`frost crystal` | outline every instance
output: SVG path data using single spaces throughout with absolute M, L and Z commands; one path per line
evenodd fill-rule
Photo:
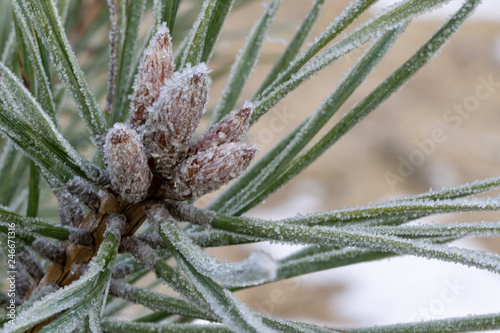
M 204 63 L 193 67 L 187 67 L 180 73 L 175 73 L 162 89 L 159 97 L 152 107 L 148 108 L 148 117 L 143 134 L 144 145 L 153 169 L 167 179 L 172 178 L 172 170 L 186 155 L 189 147 L 189 143 L 204 111 L 208 96 L 208 69 Z
M 27 249 L 22 251 L 18 254 L 19 259 L 31 277 L 36 281 L 40 281 L 45 274 L 45 270 L 36 257 L 34 253 L 31 250 Z
M 66 185 L 67 189 L 72 195 L 76 197 L 80 200 L 89 208 L 95 210 L 99 209 L 100 199 L 98 194 L 94 191 L 89 183 L 79 177 L 76 177 L 68 181 Z
M 151 40 L 140 62 L 137 75 L 136 75 L 133 88 L 133 94 L 131 100 L 130 123 L 132 128 L 138 129 L 146 123 L 147 117 L 147 108 L 153 105 L 160 95 L 160 91 L 167 81 L 172 76 L 174 67 L 172 46 L 169 31 L 165 23 L 158 28 L 158 30 Z
M 145 198 L 146 194 L 151 182 L 152 176 L 147 164 L 147 159 L 140 139 L 136 131 L 120 123 L 116 123 L 113 128 L 108 131 L 104 148 L 104 157 L 111 180 L 112 188 L 119 193 L 120 197 L 132 203 L 137 202 Z
M 205 228 L 210 228 L 213 218 L 217 215 L 211 211 L 201 210 L 198 208 L 189 204 L 170 200 L 166 200 L 164 203 L 169 212 L 173 217 L 179 221 L 185 221 L 194 224 L 203 226 Z
M 58 211 L 60 219 L 62 225 L 76 227 L 80 225 L 84 218 L 84 211 L 80 204 L 79 205 L 78 199 L 71 195 L 69 191 L 64 187 L 59 187 L 61 188 L 54 189 L 53 192 L 57 199 L 59 204 L 58 207 Z
M 15 265 L 16 277 L 15 282 L 15 286 L 16 296 L 21 298 L 28 292 L 31 287 L 31 281 L 30 276 L 24 266 L 20 261 L 16 261 Z
M 113 213 L 109 217 L 107 221 L 107 226 L 105 234 L 106 233 L 113 233 L 115 237 L 117 240 L 121 239 L 121 236 L 125 228 L 126 220 L 125 216 L 126 215 Z
M 227 143 L 201 152 L 187 159 L 179 169 L 169 186 L 174 197 L 178 200 L 186 200 L 191 198 L 195 198 L 216 190 L 226 183 L 240 175 L 248 166 L 258 152 L 258 147 L 254 145 L 250 146 L 240 143 Z
M 37 252 L 41 257 L 62 265 L 65 259 L 65 252 L 62 248 L 51 242 L 41 237 L 37 237 L 31 244 L 31 248 Z
M 122 244 L 123 248 L 130 253 L 140 262 L 150 269 L 154 271 L 154 267 L 161 259 L 155 251 L 150 247 L 135 237 L 128 237 L 123 239 Z
M 233 111 L 227 115 L 217 123 L 211 127 L 192 144 L 190 148 L 190 155 L 194 155 L 199 152 L 225 143 L 238 142 L 242 140 L 248 131 L 250 118 L 254 105 L 248 102 L 241 108 Z
M 134 271 L 134 267 L 132 264 L 128 263 L 118 263 L 113 267 L 112 276 L 113 279 L 121 279 L 125 278 L 129 274 L 133 272 Z M 111 281 L 109 292 L 113 295 L 111 291 L 111 286 L 113 285 L 113 281 Z
M 167 248 L 161 236 L 156 233 L 143 233 L 137 235 L 136 238 L 143 242 L 155 250 L 163 249 Z

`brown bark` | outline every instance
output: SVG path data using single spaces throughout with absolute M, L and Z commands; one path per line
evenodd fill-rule
M 63 287 L 70 284 L 74 281 L 79 279 L 83 272 L 86 264 L 88 264 L 97 253 L 104 238 L 104 233 L 106 229 L 106 222 L 109 216 L 114 213 L 123 214 L 126 216 L 126 225 L 123 237 L 131 235 L 139 228 L 146 218 L 144 210 L 144 202 L 137 203 L 132 205 L 124 201 L 120 201 L 114 196 L 110 194 L 106 194 L 101 201 L 98 210 L 89 212 L 82 223 L 80 228 L 91 232 L 94 242 L 89 246 L 83 246 L 66 242 L 62 242 L 65 249 L 65 259 L 62 265 L 55 263 L 51 265 L 44 276 L 37 285 L 33 285 L 30 291 L 25 295 L 25 299 L 29 298 L 31 294 L 36 293 L 44 286 L 54 284 Z M 26 332 L 36 332 L 56 318 L 57 315 L 39 324 Z

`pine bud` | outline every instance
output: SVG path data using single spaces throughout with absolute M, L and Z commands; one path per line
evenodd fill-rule
M 193 155 L 199 152 L 225 143 L 238 142 L 242 140 L 248 131 L 250 118 L 253 109 L 253 105 L 247 101 L 243 107 L 238 110 L 234 110 L 223 118 L 217 123 L 212 126 L 191 145 L 189 155 Z
M 166 24 L 162 24 L 152 38 L 141 60 L 134 83 L 131 101 L 130 124 L 132 128 L 138 129 L 146 123 L 147 117 L 147 108 L 153 105 L 159 96 L 161 88 L 172 76 L 174 67 L 174 61 L 170 34 Z
M 168 194 L 177 200 L 185 200 L 198 197 L 218 189 L 223 185 L 240 175 L 245 170 L 256 155 L 258 151 L 258 147 L 254 145 L 250 146 L 242 143 L 227 143 L 201 152 L 187 159 L 181 166 L 169 186 L 171 193 Z
M 200 64 L 194 67 L 187 67 L 180 73 L 175 73 L 162 89 L 160 96 L 151 108 L 148 108 L 148 119 L 143 132 L 143 141 L 146 152 L 150 158 L 150 167 L 169 180 L 172 176 L 172 169 L 186 157 L 190 141 L 204 111 L 208 96 L 208 69 L 205 64 Z
M 146 195 L 152 179 L 152 175 L 148 167 L 147 160 L 142 143 L 136 131 L 120 123 L 116 123 L 113 128 L 108 131 L 104 148 L 104 158 L 110 175 L 112 188 L 119 193 L 122 198 L 132 203 L 142 200 Z

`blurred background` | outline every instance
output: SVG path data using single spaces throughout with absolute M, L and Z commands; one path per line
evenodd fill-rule
M 500 3 L 496 0 L 484 0 L 474 18 L 464 25 L 437 57 L 420 71 L 405 87 L 364 120 L 311 166 L 247 215 L 268 219 L 279 219 L 296 215 L 371 203 L 500 175 Z M 398 258 L 334 269 L 239 292 L 238 296 L 253 309 L 281 317 L 334 326 L 365 326 L 483 313 L 500 312 L 500 276 L 458 265 L 407 257 Z M 261 146 L 260 157 L 317 108 L 363 52 L 358 50 L 342 58 L 296 90 L 263 117 L 250 131 L 247 141 Z M 79 19 L 67 23 L 70 39 L 93 88 L 103 107 L 107 83 L 108 11 L 104 0 L 87 0 L 69 8 L 78 11 Z M 415 20 L 385 59 L 325 128 L 330 129 L 348 109 L 359 101 L 413 54 L 463 1 L 454 0 L 443 9 Z M 226 24 L 209 65 L 213 70 L 209 109 L 214 107 L 226 83 L 230 67 L 248 32 L 264 9 L 261 0 L 238 0 Z M 239 105 L 251 97 L 308 12 L 312 1 L 283 0 L 260 60 L 241 97 Z M 298 249 L 298 247 L 264 244 L 208 249 L 221 260 L 236 261 L 244 259 L 253 251 L 264 251 L 278 259 Z M 69 140 L 91 159 L 93 151 L 80 122 L 74 118 L 74 106 L 69 101 L 62 110 L 61 122 Z M 201 0 L 183 0 L 174 30 L 174 42 L 178 45 L 183 35 L 192 25 L 201 4 Z M 313 40 L 344 10 L 351 0 L 326 0 L 318 21 L 308 39 Z M 450 214 L 421 219 L 417 223 L 470 221 L 498 221 L 500 213 L 480 213 Z M 459 241 L 457 246 L 500 252 L 500 240 L 494 238 Z M 57 219 L 56 202 L 47 190 L 39 216 L 51 220 Z M 120 313 L 129 319 L 139 317 L 150 311 L 134 305 Z M 369 13 L 357 21 L 363 22 L 395 1 L 380 1 Z M 152 16 L 149 10 L 140 34 L 145 37 L 150 27 Z M 197 200 L 196 206 L 205 207 L 216 193 Z M 139 282 L 148 285 L 155 277 L 150 275 Z
M 306 213 L 374 203 L 393 198 L 453 186 L 483 178 L 499 176 L 500 170 L 500 3 L 494 1 L 484 1 L 472 20 L 465 24 L 435 59 L 427 65 L 400 91 L 364 120 L 310 167 L 247 215 L 269 219 L 278 219 Z M 368 326 L 500 311 L 500 277 L 490 273 L 457 265 L 409 257 L 399 257 L 381 261 L 338 268 L 240 292 L 239 296 L 254 309 L 287 318 L 337 326 Z M 248 141 L 257 143 L 263 153 L 316 109 L 362 53 L 360 49 L 341 59 L 292 93 L 257 123 L 248 135 Z M 464 2 L 452 1 L 445 8 L 415 20 L 385 59 L 325 128 L 331 128 L 347 110 L 361 99 L 415 52 L 431 35 Z M 274 23 L 274 29 L 266 43 L 262 58 L 241 98 L 250 98 L 278 55 L 283 50 L 310 7 L 311 2 L 284 0 Z M 259 0 L 230 16 L 218 47 L 212 66 L 243 47 L 244 39 L 227 39 L 246 24 L 248 28 L 263 9 Z M 240 255 L 235 250 L 219 249 L 211 251 L 219 257 L 230 260 L 241 259 L 257 248 L 279 258 L 296 251 L 297 247 L 264 244 L 239 247 Z M 313 41 L 347 5 L 350 1 L 326 1 L 317 24 L 308 39 Z M 498 220 L 500 213 L 449 214 L 422 219 L 416 223 Z M 500 243 L 498 238 L 459 241 L 457 246 L 500 252 Z M 211 95 L 213 106 L 226 82 L 222 79 L 213 83 Z M 369 14 L 374 14 L 395 1 L 380 1 Z M 480 96 L 487 85 L 491 90 L 487 97 Z M 410 162 L 413 168 L 399 167 Z M 435 133 L 441 133 L 436 141 Z

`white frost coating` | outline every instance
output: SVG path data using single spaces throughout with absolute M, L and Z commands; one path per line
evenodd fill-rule
M 228 112 L 233 106 L 242 89 L 244 84 L 252 72 L 258 60 L 268 30 L 274 18 L 280 4 L 282 0 L 272 0 L 271 4 L 265 8 L 264 12 L 252 28 L 248 36 L 244 46 L 239 52 L 231 68 L 228 81 L 216 106 L 213 112 L 214 115 L 212 119 L 220 119 L 224 112 Z M 248 54 L 255 55 L 248 60 Z M 234 101 L 229 100 L 230 98 Z
M 150 247 L 155 250 L 164 249 L 166 249 L 166 246 L 163 240 L 159 234 L 152 232 L 150 233 L 143 233 L 135 235 L 136 238 L 143 242 Z
M 2 63 L 7 64 L 8 61 L 12 52 L 15 48 L 15 29 L 11 29 L 8 38 L 5 43 L 3 52 L 1 58 Z
M 208 99 L 208 74 L 210 69 L 203 63 L 194 67 L 188 66 L 181 72 L 176 72 L 161 90 L 160 95 L 152 107 L 147 109 L 148 114 L 146 125 L 142 133 L 144 145 L 147 154 L 154 162 L 153 169 L 167 179 L 171 178 L 173 168 L 186 157 L 190 142 L 203 113 Z
M 38 137 L 33 137 L 30 144 L 34 146 L 29 148 L 41 151 L 52 155 L 45 157 L 61 161 L 60 165 L 64 166 L 69 172 L 74 173 L 65 161 L 61 160 L 59 156 L 53 153 L 51 149 L 48 149 L 39 137 L 43 137 L 63 151 L 69 156 L 71 162 L 92 179 L 96 176 L 96 169 L 81 155 L 76 151 L 62 135 L 40 105 L 14 74 L 0 62 L 0 87 L 2 91 L 1 97 L 8 106 L 17 112 L 16 117 L 18 121 L 25 122 L 27 126 L 35 131 Z M 7 131 L 10 135 L 14 135 L 15 131 Z
M 64 249 L 49 241 L 44 238 L 36 237 L 35 241 L 32 241 L 31 248 L 38 253 L 41 257 L 62 265 L 64 263 L 65 253 Z
M 152 179 L 152 175 L 148 166 L 146 155 L 141 141 L 139 136 L 135 130 L 129 128 L 125 125 L 120 123 L 116 123 L 113 128 L 108 131 L 104 148 L 104 159 L 107 165 L 113 189 L 119 193 L 122 198 L 132 203 L 136 203 L 145 198 Z
M 115 2 L 111 0 L 107 0 L 108 5 L 110 14 L 109 46 L 109 50 L 110 56 L 108 72 L 108 91 L 105 108 L 105 112 L 111 113 L 113 106 L 116 94 L 116 83 L 118 68 L 118 56 L 119 36 L 125 35 L 120 33 L 118 26 L 118 9 L 115 5 Z
M 84 219 L 84 211 L 79 203 L 78 199 L 71 195 L 65 187 L 60 187 L 53 190 L 53 192 L 58 201 L 58 211 L 61 224 L 65 226 L 69 226 L 78 227 Z
M 273 43 L 279 43 L 285 45 L 283 46 L 288 46 L 288 42 L 283 38 L 275 38 L 268 36 L 267 35 L 266 39 L 268 42 Z
M 178 170 L 169 186 L 174 199 L 179 199 L 184 200 L 192 198 L 196 198 L 218 189 L 223 185 L 242 174 L 247 168 L 260 149 L 254 145 L 250 146 L 242 143 L 226 143 L 201 152 L 187 159 L 183 164 L 179 166 Z
M 30 276 L 37 280 L 41 280 L 45 274 L 45 270 L 33 252 L 29 249 L 25 248 L 22 252 L 18 253 L 18 257 L 21 262 L 28 272 Z
M 15 283 L 16 293 L 16 297 L 18 297 L 22 298 L 29 290 L 31 286 L 31 281 L 30 276 L 24 265 L 18 260 L 17 262 L 16 260 L 14 271 L 16 271 L 16 278 Z
M 22 37 L 25 44 L 28 49 L 28 56 L 32 66 L 36 74 L 36 82 L 40 87 L 39 91 L 41 96 L 41 100 L 44 107 L 49 113 L 54 124 L 58 124 L 52 89 L 50 82 L 46 74 L 39 50 L 39 47 L 33 38 L 33 35 L 28 26 L 26 20 L 25 15 L 19 7 L 17 2 L 13 0 L 12 4 L 13 8 L 16 13 L 16 18 L 19 24 L 19 26 L 22 32 Z
M 461 185 L 449 188 L 416 195 L 404 198 L 399 199 L 396 201 L 414 200 L 431 199 L 435 198 L 442 199 L 451 199 L 464 196 L 468 196 L 478 194 L 497 189 L 500 185 L 500 177 L 493 177 L 475 181 Z
M 177 226 L 172 222 L 172 218 L 165 208 L 160 205 L 151 206 L 148 212 L 148 217 L 150 221 L 157 223 L 160 227 L 159 231 L 163 237 L 167 237 L 176 249 L 183 254 L 186 258 L 199 272 L 212 278 L 223 284 L 233 286 L 246 286 L 258 284 L 272 279 L 276 276 L 277 266 L 276 262 L 267 254 L 260 252 L 253 253 L 250 257 L 243 261 L 238 263 L 230 263 L 216 260 L 199 247 Z
M 106 225 L 107 225 L 106 230 L 104 235 L 106 236 L 107 233 L 112 233 L 118 241 L 121 239 L 121 236 L 124 231 L 126 223 L 126 219 L 125 215 L 121 214 L 111 214 L 108 218 Z
M 206 210 L 202 210 L 192 205 L 182 202 L 170 200 L 165 200 L 165 206 L 170 214 L 179 221 L 184 222 L 189 222 L 192 224 L 203 226 L 205 228 L 210 228 L 214 217 L 216 216 L 216 213 Z
M 150 247 L 138 239 L 134 237 L 128 237 L 123 239 L 122 244 L 125 250 L 129 252 L 140 262 L 153 271 L 157 262 L 161 260 L 157 253 Z
M 88 265 L 88 269 L 80 278 L 69 285 L 50 294 L 35 302 L 30 306 L 21 310 L 18 314 L 14 325 L 6 325 L 2 333 L 23 332 L 28 328 L 41 321 L 78 304 L 85 300 L 88 295 L 87 293 L 93 285 L 95 280 L 102 274 L 106 274 L 112 265 L 105 266 L 110 263 L 105 260 L 111 250 L 109 244 L 103 243 L 100 248 L 97 254 Z
M 115 264 L 113 268 L 112 275 L 111 275 L 113 279 L 124 279 L 129 274 L 134 271 L 134 265 L 131 263 L 124 262 L 120 262 L 116 264 Z
M 195 49 L 203 50 L 206 33 L 207 33 L 209 20 L 208 19 L 213 11 L 217 2 L 218 1 L 212 0 L 205 0 L 198 16 L 196 20 L 193 24 L 193 27 L 190 31 L 187 37 L 187 40 L 182 59 L 180 68 L 183 68 L 186 64 L 187 59 Z M 198 52 L 196 60 L 195 58 L 195 63 L 199 62 L 201 56 L 201 52 Z M 203 44 L 199 43 L 203 41 Z
M 487 211 L 493 211 L 500 210 L 500 197 L 487 197 L 483 198 L 467 198 L 440 200 L 435 201 L 431 200 L 417 200 L 392 202 L 345 208 L 322 213 L 306 215 L 283 220 L 282 222 L 313 225 L 323 223 L 332 224 L 344 222 L 376 222 L 388 218 L 419 217 L 423 215 L 438 214 L 458 212 Z
M 270 240 L 292 244 L 305 244 L 328 245 L 343 247 L 357 247 L 409 255 L 452 262 L 500 273 L 500 254 L 472 250 L 430 243 L 426 240 L 417 240 L 379 234 L 366 230 L 360 231 L 347 228 L 310 227 L 305 225 L 266 221 L 253 219 L 245 219 L 237 224 L 241 234 L 247 233 Z
M 103 298 L 101 294 L 97 299 L 90 304 L 88 311 L 89 324 L 90 332 L 95 333 L 102 333 L 101 324 L 100 319 L 102 315 L 101 312 L 104 307 L 102 302 L 105 302 L 106 296 L 105 294 Z
M 407 62 L 404 66 L 400 67 L 396 73 L 400 74 L 405 71 L 412 73 L 412 68 L 414 68 L 413 73 L 431 58 L 442 46 L 449 38 L 452 33 L 462 24 L 465 19 L 480 2 L 466 3 L 458 13 L 437 33 L 433 37 L 426 45 L 425 48 L 421 48 L 413 57 L 411 62 Z M 288 92 L 298 86 L 303 80 L 307 79 L 307 75 L 304 76 L 296 75 L 289 80 L 275 90 L 268 99 L 258 104 L 257 109 L 260 109 L 260 114 L 264 113 L 267 109 L 271 107 Z M 314 154 L 310 154 L 309 159 L 311 161 L 318 157 L 333 141 L 329 143 L 324 143 L 322 148 L 314 149 Z M 293 172 L 291 172 L 286 176 L 291 177 L 302 169 L 308 162 L 306 162 L 301 165 L 298 164 L 292 167 Z M 351 121 L 350 125 L 354 127 L 355 123 L 367 115 L 368 111 L 357 115 L 357 120 Z M 410 76 L 407 75 L 406 80 L 398 85 L 401 87 Z M 390 78 L 394 80 L 395 73 Z M 364 110 L 371 110 L 368 107 Z M 325 136 L 325 140 L 329 140 Z
M 242 141 L 248 131 L 250 119 L 254 107 L 253 103 L 248 101 L 239 109 L 234 110 L 212 126 L 195 141 L 192 143 L 189 151 L 189 155 L 194 155 L 199 152 L 226 143 Z
M 309 62 L 297 73 L 291 75 L 290 79 L 277 86 L 272 85 L 261 94 L 266 97 L 255 103 L 259 112 L 253 117 L 258 117 L 273 106 L 293 89 L 316 74 L 321 70 L 334 62 L 343 55 L 359 47 L 368 41 L 380 37 L 383 33 L 401 26 L 405 24 L 415 17 L 436 7 L 435 1 L 426 0 L 422 6 L 422 0 L 409 0 L 412 4 L 412 6 L 401 8 L 395 8 L 391 13 L 397 13 L 399 19 L 388 19 L 382 14 L 371 19 L 357 28 L 355 30 L 327 49 L 319 56 Z M 315 43 L 322 41 L 323 36 L 331 30 L 333 23 L 320 37 Z M 344 16 L 358 4 L 354 2 L 342 15 Z M 303 55 L 289 65 L 291 67 L 296 63 L 303 60 Z M 282 74 L 275 81 L 282 82 Z M 446 3 L 451 0 L 442 0 L 441 3 Z M 404 8 L 408 8 L 405 12 Z
M 383 11 L 377 15 L 361 25 L 352 32 L 330 47 L 321 55 L 306 65 L 305 67 L 298 75 L 305 73 L 310 73 L 312 70 L 316 72 L 325 67 L 342 55 L 354 49 L 359 47 L 370 40 L 376 39 L 386 32 L 404 25 L 415 17 L 424 13 L 430 11 L 451 1 L 451 0 L 430 1 L 414 0 L 405 0 L 391 6 L 387 12 Z M 404 4 L 409 4 L 409 6 L 401 6 Z
M 80 177 L 75 177 L 67 182 L 65 186 L 69 192 L 80 200 L 89 208 L 93 210 L 98 210 L 100 202 L 100 198 L 98 194 L 94 191 L 91 185 Z
M 64 32 L 64 29 L 58 16 L 54 1 L 44 2 L 44 5 L 36 1 L 29 1 L 24 3 L 31 20 L 40 34 L 44 43 L 61 79 L 67 86 L 74 100 L 78 107 L 79 113 L 90 133 L 93 141 L 100 134 L 104 133 L 106 128 L 106 122 L 101 111 L 100 111 L 95 97 L 91 91 L 74 53 Z M 41 13 L 46 13 L 51 17 L 43 19 Z M 46 10 L 41 7 L 46 5 Z
M 177 260 L 177 257 L 176 260 L 179 266 L 185 273 L 191 283 L 195 286 L 196 290 L 202 294 L 204 298 L 210 305 L 212 311 L 221 318 L 223 323 L 228 327 L 240 332 L 249 332 L 270 333 L 274 331 L 268 327 L 263 323 L 261 318 L 252 313 L 234 294 L 226 289 L 222 289 L 223 295 L 223 300 L 220 300 L 220 295 L 215 293 L 213 289 L 207 287 L 205 283 L 200 283 L 197 276 L 191 272 L 190 268 L 185 264 L 184 260 Z M 239 325 L 242 318 L 244 320 L 247 327 L 245 329 Z M 234 316 L 236 311 L 239 321 L 235 320 Z
M 133 93 L 131 97 L 130 116 L 130 126 L 140 132 L 145 124 L 147 119 L 147 108 L 153 105 L 160 95 L 161 89 L 172 76 L 174 68 L 174 61 L 170 34 L 165 21 L 158 29 L 155 34 L 151 39 L 148 46 L 145 50 L 140 62 L 137 74 L 136 74 L 133 86 Z
M 368 53 L 372 51 L 373 46 L 366 50 L 359 58 L 357 62 L 344 76 L 338 85 L 322 103 L 315 113 L 310 116 L 306 122 L 285 148 L 278 153 L 259 173 L 254 179 L 250 180 L 243 190 L 238 193 L 228 200 L 226 202 L 220 211 L 227 212 L 244 204 L 248 197 L 254 194 L 254 191 L 265 181 L 270 177 L 274 175 L 275 170 L 285 163 L 286 160 L 291 158 L 294 151 L 297 152 L 305 146 L 306 142 L 306 138 L 312 139 L 313 135 L 319 132 L 320 128 L 317 124 L 326 124 L 327 120 L 337 111 L 329 105 L 337 96 L 337 92 L 339 88 L 348 84 L 346 81 L 353 72 L 360 70 L 357 68 L 363 64 L 363 60 Z M 372 64 L 376 64 L 401 34 L 394 34 L 391 39 L 386 42 L 380 51 L 375 60 L 371 60 Z M 365 69 L 363 74 L 365 79 L 376 66 L 371 65 L 370 70 Z M 375 47 L 378 45 L 374 43 Z
M 17 153 L 14 144 L 8 139 L 4 142 L 2 152 L 0 156 L 0 171 L 3 171 L 10 159 Z
M 345 10 L 331 22 L 325 30 L 312 42 L 307 43 L 309 49 L 302 54 L 295 60 L 291 62 L 289 68 L 292 67 L 298 63 L 302 62 L 310 56 L 311 51 L 320 48 L 321 44 L 325 44 L 338 34 L 339 24 L 347 19 L 353 14 L 360 5 L 360 0 L 354 1 L 356 2 L 351 2 Z M 271 85 L 265 89 L 262 95 L 266 95 L 271 92 L 275 85 Z M 284 73 L 280 73 L 275 81 L 276 82 L 282 82 L 282 78 L 284 77 Z
M 500 237 L 500 222 L 491 222 L 481 221 L 483 222 L 465 223 L 449 223 L 442 225 L 433 224 L 429 225 L 393 226 L 360 227 L 350 228 L 348 229 L 351 230 L 367 231 L 379 234 L 383 234 L 404 237 L 461 237 Z

